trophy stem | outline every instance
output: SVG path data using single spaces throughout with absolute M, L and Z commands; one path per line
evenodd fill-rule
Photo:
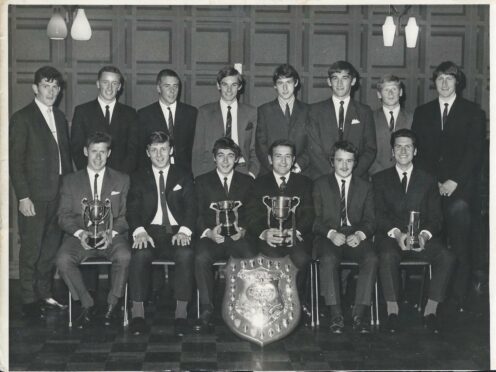
M 226 222 L 226 226 L 227 236 L 230 236 L 231 235 L 230 228 L 228 213 L 229 212 L 226 208 L 225 212 Z

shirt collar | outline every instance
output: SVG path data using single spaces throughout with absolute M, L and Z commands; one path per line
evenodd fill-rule
M 451 107 L 454 102 L 456 98 L 456 93 L 454 96 L 448 99 L 444 99 L 444 98 L 440 96 L 439 99 L 439 103 L 441 108 L 444 110 L 444 104 L 447 103 L 449 104 L 449 108 L 451 108 Z
M 177 101 L 176 101 L 172 104 L 171 105 L 167 105 L 164 103 L 159 99 L 159 103 L 163 111 L 169 111 L 166 109 L 170 107 L 170 108 L 172 112 L 175 112 L 177 105 Z
M 53 111 L 53 107 L 50 107 L 46 105 L 39 100 L 35 97 L 35 102 L 39 108 L 42 113 L 46 113 L 48 109 L 52 109 Z
M 406 172 L 407 174 L 407 178 L 410 179 L 412 171 L 413 171 L 413 164 L 411 164 L 409 168 L 406 170 L 402 170 L 397 164 L 395 167 L 396 170 L 398 174 L 401 180 L 403 177 L 403 173 Z
M 340 176 L 335 172 L 334 174 L 339 186 L 341 186 L 342 180 L 345 180 L 347 185 L 349 185 L 350 182 L 352 177 L 352 175 L 351 173 L 348 177 L 344 178 Z
M 397 118 L 399 114 L 400 108 L 401 108 L 400 105 L 399 105 L 392 109 L 390 109 L 384 106 L 382 106 L 383 110 L 385 115 L 388 120 L 390 119 L 390 111 L 394 112 L 393 113 L 394 118 Z
M 232 169 L 231 172 L 227 175 L 223 175 L 225 174 L 220 173 L 218 169 L 216 169 L 217 175 L 218 175 L 220 180 L 223 185 L 224 181 L 224 178 L 227 177 L 227 181 L 230 186 L 232 180 L 234 171 Z
M 170 164 L 169 164 L 163 169 L 159 169 L 152 165 L 152 169 L 154 173 L 155 177 L 159 177 L 159 172 L 162 171 L 164 176 L 167 176 L 170 168 Z
M 345 102 L 344 103 L 344 106 L 347 107 L 351 98 L 349 95 L 347 97 L 343 98 L 339 98 L 332 95 L 332 100 L 334 104 L 334 105 L 339 107 L 341 101 Z
M 95 174 L 98 173 L 100 179 L 103 179 L 104 174 L 105 176 L 106 167 L 105 167 L 101 170 L 98 172 L 95 171 L 91 169 L 87 166 L 87 171 L 89 176 L 91 180 L 92 181 L 93 181 Z
M 293 95 L 289 100 L 285 100 L 282 98 L 278 96 L 277 98 L 280 106 L 285 107 L 288 103 L 291 108 L 293 105 L 295 100 L 295 96 Z
M 231 110 L 235 108 L 237 108 L 238 102 L 236 98 L 234 101 L 234 102 L 228 105 L 226 102 L 221 99 L 220 100 L 220 106 L 226 110 L 229 105 L 231 108 Z
M 103 112 L 105 112 L 105 109 L 107 105 L 109 106 L 109 110 L 112 111 L 113 111 L 114 108 L 116 103 L 116 99 L 114 99 L 111 103 L 107 103 L 103 101 L 100 97 L 99 95 L 97 99 L 101 107 Z

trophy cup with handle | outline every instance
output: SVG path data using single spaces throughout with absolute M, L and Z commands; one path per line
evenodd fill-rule
M 107 234 L 109 241 L 108 243 L 111 244 L 113 223 L 113 217 L 112 213 L 111 202 L 108 198 L 104 201 L 99 200 L 96 194 L 94 200 L 88 201 L 88 198 L 83 198 L 81 202 L 83 223 L 90 236 L 87 241 L 88 246 L 95 248 L 98 246 Z M 104 245 L 105 249 L 108 245 Z
M 236 234 L 239 230 L 238 221 L 239 219 L 238 214 L 238 210 L 242 205 L 242 201 L 225 200 L 221 201 L 213 202 L 210 204 L 210 208 L 216 212 L 216 226 L 221 225 L 221 229 L 220 234 L 227 237 Z M 231 211 L 234 215 L 234 221 L 230 221 L 230 215 Z M 221 222 L 221 213 L 225 216 L 224 220 L 225 221 Z
M 279 231 L 279 236 L 283 238 L 283 243 L 279 244 L 282 246 L 292 247 L 295 241 L 296 235 L 296 220 L 295 211 L 300 203 L 300 198 L 297 196 L 290 197 L 284 196 L 277 196 L 271 197 L 266 195 L 261 199 L 267 208 L 267 217 L 268 227 L 271 228 L 270 218 L 271 214 L 279 223 L 278 229 Z M 283 227 L 283 223 L 291 216 L 292 217 L 291 234 L 285 233 Z M 289 237 L 293 237 L 290 242 L 285 242 Z
M 420 250 L 420 243 L 419 239 L 420 227 L 420 212 L 416 211 L 410 211 L 408 227 L 408 242 L 411 249 L 416 251 Z

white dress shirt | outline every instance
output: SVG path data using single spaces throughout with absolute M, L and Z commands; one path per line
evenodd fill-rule
M 226 130 L 226 123 L 228 110 L 228 106 L 232 107 L 231 108 L 231 115 L 232 119 L 231 124 L 231 137 L 234 142 L 240 146 L 238 138 L 238 114 L 237 116 L 238 110 L 238 101 L 236 100 L 232 103 L 228 105 L 226 102 L 221 99 L 220 104 L 222 114 L 223 122 L 224 134 Z M 240 160 L 241 163 L 242 156 Z M 244 158 L 242 161 L 244 162 Z
M 109 114 L 110 112 L 109 123 L 110 123 L 112 119 L 113 113 L 115 106 L 116 102 L 115 98 L 111 103 L 107 103 L 103 101 L 99 96 L 98 98 L 98 102 L 102 110 L 103 115 L 105 118 L 106 107 L 108 104 L 109 108 Z
M 394 125 L 393 131 L 394 131 L 397 125 L 398 116 L 400 111 L 400 105 L 395 106 L 397 107 L 391 109 L 384 106 L 382 107 L 383 109 L 384 114 L 389 128 L 389 124 L 391 116 L 390 112 L 393 111 Z
M 344 102 L 343 106 L 344 110 L 344 114 L 343 119 L 344 119 L 343 123 L 343 127 L 344 129 L 344 124 L 346 117 L 347 111 L 349 104 L 350 100 L 350 96 L 348 96 L 344 98 L 338 98 L 333 95 L 332 97 L 332 101 L 334 105 L 335 112 L 336 118 L 336 122 L 339 129 L 339 116 L 340 102 L 342 101 Z
M 294 94 L 289 100 L 285 100 L 278 96 L 278 102 L 280 106 L 283 113 L 284 114 L 285 114 L 286 108 L 286 104 L 290 105 L 289 106 L 290 116 L 293 112 L 293 110 L 295 99 Z

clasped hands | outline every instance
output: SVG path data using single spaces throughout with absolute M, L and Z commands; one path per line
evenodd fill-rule
M 89 232 L 83 229 L 79 235 L 79 237 L 82 247 L 86 250 L 93 250 L 91 249 L 103 250 L 107 249 L 111 241 L 111 236 L 112 232 L 105 232 L 101 235 L 101 239 L 99 240 L 95 246 L 89 246 L 88 241 L 91 237 Z
M 266 241 L 269 246 L 273 247 L 277 247 L 283 244 L 291 246 L 293 242 L 293 229 L 284 229 L 281 234 L 280 230 L 276 228 L 270 228 L 262 231 L 262 239 Z
M 216 243 L 219 244 L 224 242 L 226 237 L 220 234 L 221 233 L 222 225 L 220 224 L 211 229 L 207 230 L 206 235 L 206 237 L 212 240 Z M 234 241 L 236 241 L 244 237 L 247 231 L 243 228 L 239 227 L 237 229 L 237 233 L 229 237 Z
M 406 233 L 402 233 L 401 231 L 397 230 L 396 230 L 394 234 L 396 240 L 402 251 L 407 251 L 411 250 L 417 252 L 419 252 L 425 249 L 425 245 L 428 239 L 423 233 L 419 233 L 419 248 L 413 248 L 412 245 L 412 237 L 411 237 Z
M 362 240 L 358 233 L 351 234 L 347 236 L 344 234 L 336 231 L 332 231 L 329 236 L 329 238 L 335 246 L 339 247 L 345 244 L 353 248 L 358 246 Z

